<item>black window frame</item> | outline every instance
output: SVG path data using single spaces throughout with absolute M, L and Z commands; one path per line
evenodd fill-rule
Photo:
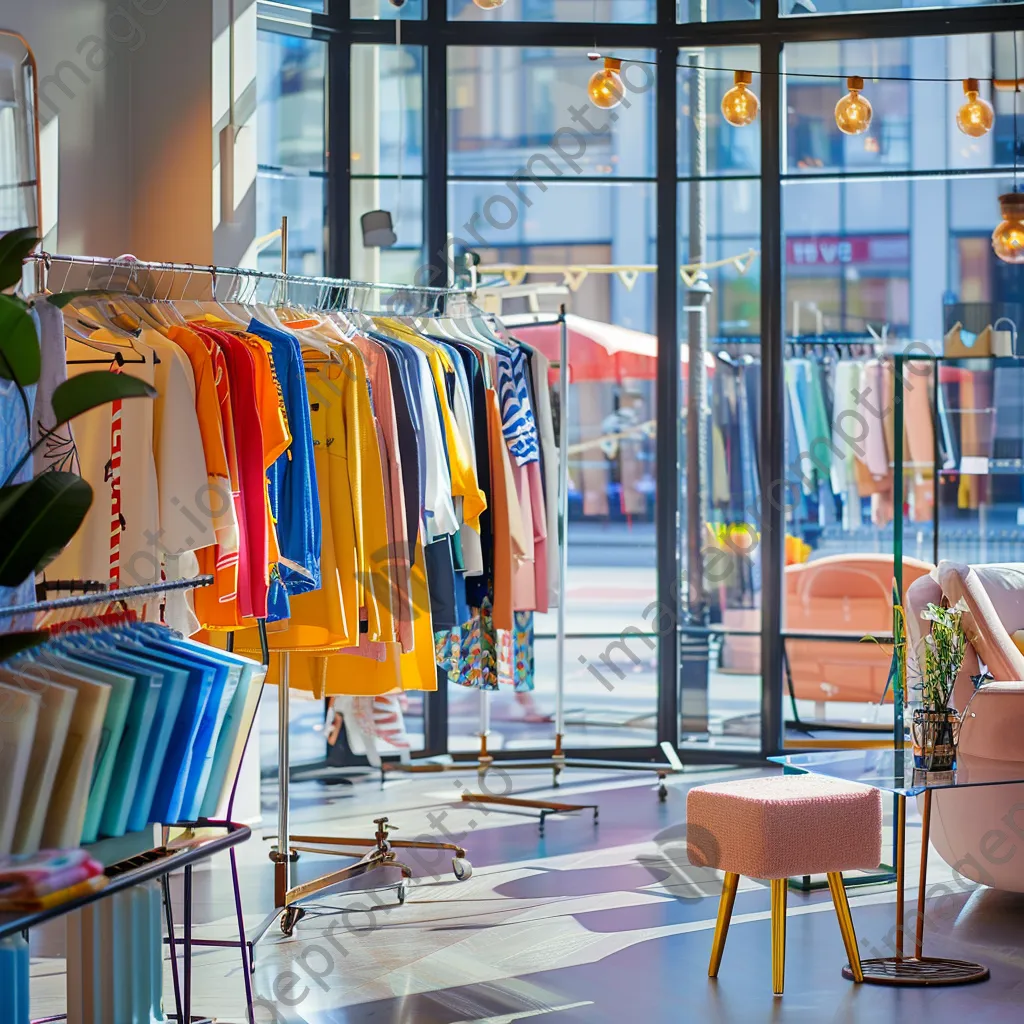
M 659 225 L 678 225 L 678 68 L 680 48 L 757 46 L 760 56 L 760 127 L 761 132 L 760 211 L 761 429 L 759 455 L 761 480 L 784 480 L 785 400 L 782 370 L 785 344 L 784 263 L 782 209 L 783 178 L 780 104 L 783 49 L 793 43 L 1021 32 L 1024 3 L 780 17 L 777 0 L 761 0 L 759 15 L 748 20 L 695 23 L 677 23 L 677 0 L 658 0 L 656 20 L 647 24 L 449 20 L 446 0 L 425 0 L 425 17 L 401 23 L 401 44 L 425 47 L 424 149 L 424 246 L 429 260 L 437 266 L 448 242 L 447 47 L 574 47 L 581 52 L 648 49 L 657 53 L 655 179 Z M 760 750 L 725 748 L 717 744 L 702 750 L 679 743 L 681 628 L 659 633 L 657 743 L 670 742 L 685 763 L 752 763 L 783 750 L 785 689 L 782 614 L 785 527 L 783 505 L 766 497 L 762 504 L 761 542 L 763 594 L 779 597 L 762 603 Z M 351 120 L 349 86 L 352 45 L 396 43 L 395 20 L 352 19 L 349 0 L 329 0 L 327 13 L 285 12 L 278 4 L 259 4 L 259 29 L 328 40 L 328 275 L 350 276 Z M 678 230 L 658 232 L 656 310 L 659 345 L 657 423 L 677 424 L 683 402 L 678 373 L 682 311 Z M 680 566 L 680 431 L 660 428 L 657 434 L 656 534 L 660 612 L 681 624 Z M 425 751 L 430 756 L 448 753 L 447 693 L 444 687 L 426 697 Z M 569 756 L 599 759 L 663 760 L 658 746 L 635 748 L 582 748 L 566 750 Z M 550 754 L 550 749 L 516 750 L 508 756 L 523 758 Z

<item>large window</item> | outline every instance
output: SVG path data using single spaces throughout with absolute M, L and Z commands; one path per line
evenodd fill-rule
M 680 740 L 685 744 L 757 746 L 757 715 L 761 692 L 759 618 L 762 593 L 759 551 L 742 541 L 758 536 L 760 487 L 757 463 L 762 345 L 760 307 L 760 134 L 758 122 L 740 128 L 727 123 L 720 107 L 737 71 L 758 71 L 760 54 L 755 47 L 680 50 L 677 75 L 680 110 L 678 149 L 680 263 L 687 267 L 679 292 L 681 341 L 679 438 L 682 472 L 680 529 L 682 634 L 685 653 L 679 673 Z M 695 401 L 705 411 L 702 423 L 693 417 Z
M 656 741 L 657 675 L 656 643 L 648 634 L 622 645 L 623 628 L 652 633 L 642 614 L 656 596 L 656 569 L 653 521 L 657 487 L 653 436 L 656 428 L 655 249 L 657 238 L 654 127 L 655 93 L 651 51 L 623 51 L 628 100 L 613 111 L 598 110 L 587 97 L 587 81 L 596 68 L 570 49 L 451 48 L 448 52 L 448 226 L 458 251 L 474 251 L 487 292 L 500 299 L 507 272 L 519 292 L 537 295 L 548 315 L 516 317 L 514 302 L 502 307 L 509 322 L 524 322 L 519 334 L 525 341 L 553 345 L 557 331 L 524 326 L 532 319 L 550 319 L 555 299 L 544 302 L 546 289 L 557 290 L 572 315 L 569 366 L 569 568 L 565 596 L 567 633 L 567 743 L 583 747 L 650 746 Z M 553 741 L 556 615 L 535 616 L 534 692 L 528 703 L 510 693 L 495 694 L 491 748 L 549 747 Z M 617 372 L 612 356 L 599 371 L 593 361 L 595 323 L 648 350 L 628 372 Z M 459 749 L 477 749 L 475 696 L 452 691 L 451 740 Z M 590 667 L 607 676 L 606 689 Z
M 412 282 L 423 263 L 424 140 L 423 103 L 423 47 L 410 46 L 354 46 L 351 50 L 351 276 L 358 280 Z M 363 217 L 376 211 L 388 212 L 396 241 L 383 247 L 364 235 Z
M 569 575 L 566 588 L 567 746 L 653 757 L 666 739 L 694 760 L 765 753 L 802 742 L 820 723 L 865 729 L 892 721 L 880 701 L 885 657 L 849 639 L 887 630 L 895 517 L 905 522 L 905 554 L 921 572 L 938 557 L 1024 559 L 1019 468 L 1019 380 L 996 365 L 914 364 L 908 368 L 906 462 L 902 507 L 896 507 L 892 358 L 912 344 L 938 354 L 951 331 L 973 336 L 1004 317 L 1024 322 L 1024 271 L 996 260 L 989 239 L 1017 163 L 1024 167 L 1024 98 L 992 82 L 1024 77 L 1021 4 L 896 0 L 508 0 L 497 9 L 472 0 L 310 1 L 292 21 L 260 11 L 259 230 L 268 235 L 289 214 L 291 268 L 365 279 L 443 283 L 475 266 L 481 299 L 542 349 L 557 334 L 526 326 L 566 305 L 574 322 L 569 363 Z M 497 753 L 551 750 L 555 616 L 536 616 L 533 697 L 500 693 L 493 701 L 490 748 Z M 410 716 L 424 707 L 423 744 L 433 753 L 477 750 L 478 694 L 454 690 L 410 701 Z M 834 431 L 837 403 L 866 384 L 882 405 L 870 457 L 843 450 Z M 975 139 L 955 128 L 965 78 L 976 78 L 995 115 L 991 131 Z M 834 119 L 849 76 L 861 76 L 874 113 L 868 131 L 844 135 Z M 623 102 L 610 111 L 595 108 L 586 85 L 604 57 L 622 58 Z M 734 127 L 720 110 L 737 72 L 747 72 L 761 110 L 752 125 Z M 363 216 L 387 215 L 395 239 L 364 238 Z M 259 258 L 270 269 L 281 259 L 272 237 Z M 606 354 L 573 368 L 588 343 Z
M 279 270 L 281 265 L 280 237 L 267 237 L 280 226 L 282 216 L 289 216 L 289 272 L 304 274 L 325 273 L 325 233 L 327 200 L 326 177 L 326 44 L 262 31 L 259 38 L 257 151 L 259 164 L 257 183 L 257 231 L 265 241 L 258 257 L 260 269 Z

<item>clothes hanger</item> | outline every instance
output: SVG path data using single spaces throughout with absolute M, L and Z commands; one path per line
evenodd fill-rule
M 190 283 L 197 269 L 195 265 L 190 263 L 188 277 L 183 288 L 181 297 L 168 303 L 178 320 L 178 326 L 189 327 L 189 318 L 200 319 L 205 315 L 205 311 L 199 301 L 188 297 Z
M 282 299 L 283 297 L 283 283 L 275 278 L 268 302 L 255 301 L 260 279 L 254 276 L 253 281 L 253 293 L 250 305 L 253 317 L 263 321 L 266 325 L 278 330 L 284 330 L 284 326 L 277 313 L 276 304 L 276 299 L 279 283 L 282 283 Z
M 245 329 L 248 321 L 244 322 L 218 298 L 218 290 L 217 267 L 210 267 L 211 281 L 211 298 L 208 302 L 204 300 L 199 304 L 203 310 L 203 317 L 208 323 L 227 325 L 229 329 Z M 227 301 L 233 305 L 234 292 L 245 271 L 237 271 L 235 276 L 230 283 Z M 214 312 L 209 311 L 211 306 Z
M 138 337 L 144 325 L 163 333 L 166 327 L 157 316 L 146 310 L 139 298 L 131 293 L 131 288 L 135 280 L 138 260 L 130 256 L 118 257 L 111 267 L 111 273 L 107 283 L 107 291 L 111 286 L 118 266 L 127 262 L 129 267 L 129 280 L 123 292 L 115 296 L 95 299 L 95 312 L 110 326 L 119 328 L 127 333 Z
M 146 356 L 134 346 L 139 333 L 126 330 L 121 323 L 100 318 L 98 322 L 90 318 L 94 312 L 84 310 L 79 300 L 75 299 L 68 303 L 64 316 L 65 334 L 74 340 L 98 352 L 106 353 L 109 358 L 85 359 L 67 359 L 67 365 L 109 365 L 112 357 L 118 366 L 133 364 L 141 365 L 147 362 Z M 94 336 L 101 330 L 113 335 L 113 340 L 100 339 Z M 127 342 L 127 346 L 135 358 L 127 358 L 124 353 L 125 346 L 117 344 L 118 340 Z M 74 263 L 73 257 L 64 284 L 65 289 Z M 86 291 L 91 286 L 91 272 Z
M 128 313 L 143 321 L 163 334 L 180 319 L 180 315 L 170 309 L 169 303 L 170 287 L 166 297 L 159 297 L 155 294 L 159 289 L 168 268 L 162 268 L 151 298 L 143 295 L 126 294 L 116 306 L 112 304 L 113 308 L 120 306 L 125 307 Z M 173 269 L 170 277 L 173 284 Z
M 329 361 L 341 363 L 343 356 L 335 349 L 334 344 L 347 343 L 349 339 L 330 313 L 326 314 L 322 311 L 325 304 L 324 291 L 330 285 L 324 285 L 317 299 L 317 311 L 307 311 L 306 320 L 313 319 L 315 323 L 298 327 L 286 321 L 282 327 L 294 336 L 303 348 L 327 356 Z
M 325 306 L 325 290 L 328 286 L 322 283 L 318 287 L 317 295 L 313 308 L 284 306 L 277 310 L 283 328 L 289 331 L 302 330 L 313 330 L 325 323 L 325 317 L 322 311 Z
M 95 347 L 91 334 L 101 329 L 101 325 L 92 321 L 85 317 L 76 300 L 72 300 L 67 305 L 64 312 L 64 328 L 66 336 L 91 347 Z M 58 294 L 67 291 L 67 286 L 75 265 L 75 257 L 71 256 L 67 272 L 59 293 L 54 293 L 51 289 L 47 289 L 48 294 Z M 101 360 L 106 364 L 110 360 Z

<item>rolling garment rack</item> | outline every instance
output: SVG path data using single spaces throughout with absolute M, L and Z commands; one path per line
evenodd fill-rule
M 290 653 L 281 651 L 278 714 L 278 827 L 275 844 L 269 855 L 275 866 L 275 907 L 248 939 L 252 948 L 280 916 L 281 932 L 289 937 L 306 911 L 299 903 L 318 893 L 353 878 L 384 867 L 397 867 L 403 875 L 396 889 L 399 905 L 405 902 L 408 879 L 414 876 L 411 868 L 397 859 L 396 849 L 444 850 L 453 853 L 453 874 L 460 881 L 470 877 L 472 870 L 463 848 L 451 843 L 392 840 L 387 816 L 375 819 L 376 831 L 373 838 L 291 834 L 290 828 L 289 777 Z M 282 273 L 260 273 L 257 277 L 275 282 L 285 303 L 295 297 L 295 293 L 311 287 L 316 294 L 309 305 L 320 311 L 359 312 L 366 315 L 449 316 L 470 315 L 467 293 L 445 288 L 362 282 L 335 278 L 288 275 L 287 249 L 288 221 L 284 216 L 281 223 Z M 356 862 L 296 886 L 290 866 L 298 860 L 300 852 L 356 858 Z M 350 852 L 344 847 L 369 848 L 363 856 Z M 243 269 L 239 274 L 254 276 Z
M 239 935 L 244 937 L 244 923 L 237 881 L 235 846 L 249 838 L 250 828 L 231 821 L 238 776 L 236 772 L 224 820 L 203 819 L 193 823 L 177 823 L 163 827 L 163 846 L 144 850 L 106 866 L 109 884 L 95 892 L 43 910 L 20 914 L 0 914 L 0 937 L 27 933 L 29 929 L 97 903 L 131 887 L 157 880 L 162 884 L 165 917 L 170 937 L 175 935 L 169 883 L 170 872 L 184 870 L 184 935 L 171 948 L 173 986 L 177 1020 L 206 1022 L 208 1018 L 192 1018 L 192 946 L 205 944 L 192 936 L 192 873 L 194 864 L 228 849 L 235 880 L 235 909 Z M 84 590 L 81 594 L 50 599 L 0 609 L 0 632 L 5 632 L 14 616 L 126 603 L 141 598 L 200 588 L 212 584 L 214 577 L 207 575 L 111 590 L 97 581 L 65 580 L 44 580 L 36 586 L 39 593 L 60 590 Z M 251 980 L 248 970 L 244 970 L 249 1024 L 255 1024 Z M 175 945 L 183 946 L 182 978 L 179 974 Z M 225 835 L 211 837 L 198 834 L 199 830 L 222 829 Z M 169 835 L 171 829 L 185 832 L 171 842 Z M 48 1017 L 44 1021 L 66 1020 L 67 1014 Z M 246 744 L 251 734 L 251 721 Z
M 559 326 L 559 450 L 558 484 L 559 600 L 556 612 L 555 745 L 550 757 L 517 759 L 496 759 L 488 748 L 491 691 L 480 690 L 479 751 L 474 761 L 445 761 L 381 762 L 381 779 L 383 783 L 389 773 L 476 772 L 481 781 L 492 766 L 499 764 L 503 770 L 552 770 L 553 786 L 559 787 L 561 775 L 566 768 L 578 768 L 653 773 L 657 775 L 659 801 L 667 798 L 666 778 L 670 775 L 683 772 L 683 766 L 674 747 L 665 741 L 661 746 L 666 762 L 643 762 L 603 760 L 567 756 L 564 749 L 565 725 L 565 643 L 566 639 L 565 602 L 568 562 L 569 340 L 565 304 L 554 319 L 540 319 L 517 325 L 510 329 L 516 333 L 543 326 Z M 598 807 L 593 804 L 574 804 L 467 792 L 461 794 L 461 802 L 504 806 L 514 812 L 524 808 L 540 810 L 539 826 L 542 833 L 546 816 L 592 810 L 594 821 L 598 820 Z
M 367 309 L 372 296 L 385 291 L 391 306 L 386 315 L 468 315 L 470 309 L 464 294 L 438 288 L 424 288 L 205 265 L 141 261 L 128 257 L 113 259 L 39 253 L 29 258 L 36 261 L 38 291 L 46 290 L 48 275 L 54 264 L 68 264 L 59 290 L 79 289 L 158 302 L 182 301 L 245 302 L 254 300 L 261 285 L 270 285 L 269 301 L 279 297 L 323 312 Z M 472 870 L 463 848 L 447 843 L 420 843 L 390 839 L 387 818 L 377 819 L 374 839 L 290 834 L 289 813 L 289 717 L 288 654 L 282 651 L 278 714 L 278 829 L 270 856 L 275 872 L 275 908 L 253 932 L 246 932 L 242 915 L 241 893 L 235 857 L 231 857 L 232 884 L 239 927 L 239 939 L 192 939 L 190 918 L 186 923 L 186 938 L 173 938 L 173 945 L 185 946 L 187 958 L 193 946 L 242 948 L 249 1021 L 254 1021 L 251 977 L 255 970 L 255 946 L 280 916 L 283 933 L 289 936 L 305 911 L 297 903 L 320 891 L 374 869 L 393 866 L 402 870 L 403 880 L 398 889 L 399 903 L 405 900 L 405 880 L 412 877 L 412 869 L 396 860 L 395 848 L 443 849 L 453 853 L 453 871 L 458 879 L 468 878 Z M 356 863 L 309 882 L 293 887 L 290 866 L 298 860 L 299 851 L 356 858 Z M 270 653 L 265 619 L 257 621 L 263 665 L 270 666 Z M 193 823 L 176 823 L 175 827 L 198 829 L 216 825 L 205 820 Z M 239 778 L 236 774 L 228 807 L 233 808 Z M 88 271 L 88 278 L 80 282 L 73 276 L 77 270 Z M 343 847 L 370 848 L 364 855 L 347 851 Z M 226 634 L 226 649 L 234 650 L 233 633 Z M 282 238 L 287 239 L 287 220 L 282 220 Z M 186 901 L 191 897 L 190 879 L 186 885 Z M 185 278 L 179 290 L 175 287 L 175 278 Z M 173 589 L 196 586 L 194 580 Z M 168 912 L 168 927 L 174 928 Z

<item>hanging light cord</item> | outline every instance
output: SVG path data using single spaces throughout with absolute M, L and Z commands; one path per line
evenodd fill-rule
M 890 76 L 867 74 L 863 76 L 866 81 L 877 81 L 941 83 L 961 82 L 965 76 L 942 77 Z M 845 81 L 852 75 L 846 74 L 807 72 L 772 71 L 757 70 L 751 73 L 761 75 L 773 75 L 783 78 L 799 78 Z M 675 64 L 678 69 L 718 72 L 732 74 L 745 68 L 732 68 L 687 64 Z M 621 58 L 626 63 L 656 66 L 656 61 L 633 58 Z M 611 55 L 598 52 L 591 52 L 586 55 L 592 60 L 605 59 Z M 980 80 L 994 82 L 1002 80 L 994 78 Z M 1017 80 L 1016 53 L 1015 48 L 1015 80 Z
M 1015 82 L 1012 111 L 1013 117 L 1013 192 L 1018 192 L 1018 154 L 1019 150 L 1018 127 L 1018 108 L 1017 101 L 1020 90 L 1019 82 L 1017 35 L 1016 31 L 1012 35 L 1014 66 L 1014 76 Z

